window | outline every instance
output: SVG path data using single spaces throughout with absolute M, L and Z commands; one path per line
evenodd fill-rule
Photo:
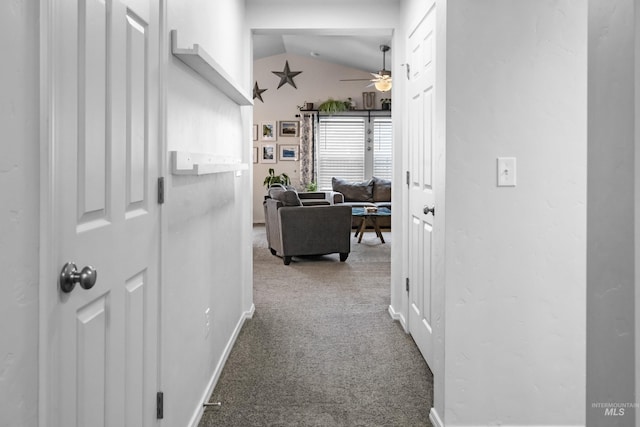
M 374 144 L 372 149 L 373 153 L 373 171 L 372 175 L 384 179 L 392 179 L 392 123 L 391 118 L 375 118 L 373 126 L 373 138 Z
M 326 190 L 332 188 L 331 181 L 333 177 L 339 177 L 349 181 L 362 181 L 374 176 L 391 180 L 392 170 L 392 123 L 390 117 L 381 117 L 371 118 L 371 123 L 367 118 L 361 117 L 321 117 L 318 131 L 317 160 L 318 188 Z
M 331 181 L 332 177 L 340 177 L 350 181 L 364 181 L 365 169 L 365 122 L 363 118 L 332 118 L 320 118 L 318 152 L 318 189 L 332 189 Z

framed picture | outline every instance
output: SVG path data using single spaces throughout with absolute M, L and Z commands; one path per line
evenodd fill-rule
M 298 160 L 298 152 L 299 148 L 298 145 L 279 145 L 279 157 L 281 161 L 294 161 Z
M 253 147 L 253 163 L 258 163 L 258 158 L 259 148 L 257 147 Z
M 257 141 L 258 139 L 258 126 L 259 125 L 255 124 L 253 126 L 253 141 Z
M 284 137 L 299 137 L 299 121 L 279 121 L 279 136 Z
M 276 130 L 276 121 L 265 121 L 261 122 L 260 129 L 260 139 L 264 141 L 274 141 L 277 139 Z
M 277 163 L 276 154 L 276 144 L 261 144 L 260 148 L 259 159 L 260 163 Z

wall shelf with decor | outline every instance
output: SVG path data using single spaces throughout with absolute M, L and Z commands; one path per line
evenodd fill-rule
M 196 153 L 177 151 L 171 151 L 171 158 L 172 174 L 177 175 L 201 175 L 230 172 L 235 172 L 244 170 L 248 170 L 249 166 L 247 163 L 242 163 L 238 160 L 227 157 L 203 153 Z
M 173 55 L 179 59 L 209 82 L 220 90 L 233 101 L 242 106 L 253 105 L 253 101 L 245 92 L 208 53 L 197 44 L 194 44 L 192 48 L 178 48 L 177 44 L 178 35 L 176 30 L 171 30 L 171 50 Z

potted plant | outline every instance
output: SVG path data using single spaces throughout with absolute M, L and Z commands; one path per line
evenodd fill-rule
M 319 189 L 318 188 L 317 182 L 313 181 L 312 181 L 307 184 L 306 183 L 305 190 L 308 192 L 315 192 Z
M 382 99 L 381 100 L 381 106 L 382 110 L 391 110 L 391 99 L 389 98 L 384 98 Z
M 340 101 L 329 98 L 328 100 L 319 105 L 318 110 L 324 112 L 331 114 L 333 113 L 345 111 L 350 107 L 350 102 L 346 101 Z
M 289 185 L 291 181 L 287 174 L 283 173 L 276 175 L 273 168 L 269 168 L 268 173 L 264 180 L 263 185 L 269 188 L 275 184 L 280 184 L 283 186 Z

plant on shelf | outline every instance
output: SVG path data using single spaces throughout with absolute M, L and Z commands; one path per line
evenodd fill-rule
M 331 114 L 333 113 L 345 111 L 350 107 L 350 101 L 341 101 L 330 98 L 328 100 L 319 105 L 318 110 L 324 112 Z
M 391 99 L 389 98 L 383 98 L 382 100 L 381 98 L 382 110 L 390 110 L 391 108 Z
M 315 192 L 319 189 L 318 188 L 317 182 L 313 181 L 312 181 L 307 184 L 306 183 L 305 190 L 308 192 Z
M 280 184 L 284 186 L 289 185 L 291 181 L 289 177 L 286 173 L 282 173 L 277 176 L 273 168 L 269 168 L 268 173 L 269 173 L 265 178 L 263 184 L 265 186 L 268 188 L 276 184 Z

